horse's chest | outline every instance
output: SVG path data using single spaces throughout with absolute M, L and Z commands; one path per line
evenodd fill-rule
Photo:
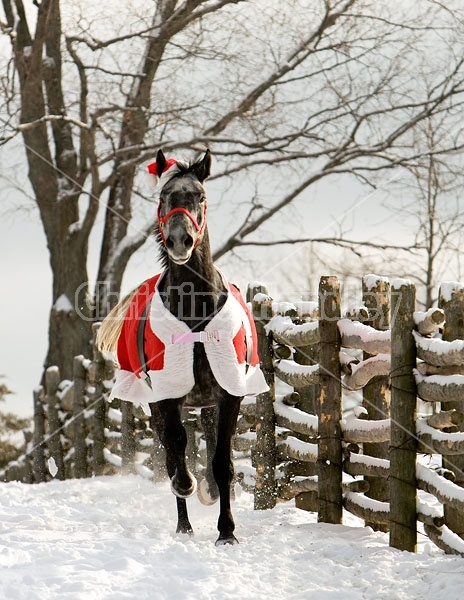
M 194 347 L 193 370 L 195 385 L 188 395 L 186 401 L 187 405 L 192 406 L 205 406 L 214 403 L 219 393 L 224 395 L 225 391 L 218 384 L 213 374 L 205 352 L 204 346 L 200 343 L 196 343 Z

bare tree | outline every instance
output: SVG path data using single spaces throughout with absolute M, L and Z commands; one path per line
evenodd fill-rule
M 416 281 L 423 292 L 419 296 L 418 300 L 426 308 L 430 308 L 437 300 L 438 286 L 445 270 L 458 272 L 463 239 L 464 221 L 464 206 L 460 191 L 463 183 L 462 171 L 463 167 L 461 153 L 439 152 L 444 143 L 446 147 L 452 119 L 441 114 L 426 119 L 416 130 L 416 145 L 425 148 L 424 152 L 408 166 L 409 179 L 404 177 L 400 187 L 394 185 L 394 191 L 399 190 L 398 197 L 389 202 L 391 208 L 404 223 L 409 223 L 415 237 L 414 246 L 417 252 L 409 254 L 407 264 L 403 269 Z
M 239 171 L 257 177 L 274 190 L 266 201 L 236 203 L 230 231 L 215 252 L 216 258 L 257 240 L 253 235 L 321 178 L 350 174 L 368 182 L 370 174 L 408 163 L 415 154 L 410 141 L 416 125 L 434 113 L 454 111 L 461 105 L 464 83 L 462 43 L 456 41 L 453 54 L 443 42 L 438 56 L 432 42 L 447 38 L 456 28 L 453 11 L 429 0 L 420 0 L 415 11 L 372 0 L 305 0 L 248 2 L 237 0 L 157 0 L 147 15 L 147 4 L 132 0 L 129 14 L 112 5 L 72 4 L 57 0 L 43 0 L 27 10 L 22 0 L 4 0 L 1 28 L 11 42 L 12 53 L 2 77 L 4 145 L 21 134 L 33 194 L 46 235 L 53 275 L 53 306 L 50 317 L 50 339 L 46 365 L 58 364 L 64 376 L 69 377 L 74 353 L 87 353 L 91 318 L 102 318 L 116 301 L 128 260 L 144 243 L 154 225 L 155 208 L 141 186 L 137 171 L 161 144 L 166 151 L 184 150 L 194 154 L 208 145 L 219 160 L 218 177 L 230 177 Z M 98 273 L 97 290 L 88 289 L 88 244 L 99 215 L 104 217 Z M 410 75 L 420 69 L 429 86 L 418 87 Z M 459 129 L 447 149 L 462 147 Z

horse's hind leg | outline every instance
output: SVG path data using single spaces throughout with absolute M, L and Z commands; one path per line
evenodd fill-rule
M 239 543 L 233 534 L 235 527 L 230 505 L 230 488 L 234 473 L 232 458 L 232 436 L 234 435 L 239 411 L 241 398 L 234 397 L 227 394 L 218 402 L 217 429 L 217 442 L 216 449 L 213 460 L 213 473 L 219 489 L 220 499 L 220 513 L 218 521 L 218 526 L 219 536 L 215 545 Z
M 219 499 L 219 492 L 213 472 L 212 460 L 216 449 L 216 407 L 208 407 L 201 410 L 201 421 L 205 437 L 207 453 L 206 454 L 206 467 L 204 479 L 199 482 L 197 494 L 199 499 L 203 504 L 208 505 L 214 504 Z
M 162 444 L 166 451 L 166 466 L 171 482 L 171 489 L 176 496 L 178 517 L 177 533 L 194 533 L 188 518 L 186 502 L 185 498 L 190 496 L 196 491 L 196 480 L 187 468 L 185 458 L 185 451 L 187 443 L 187 436 L 181 420 L 182 402 L 177 400 L 165 400 L 151 405 L 153 420 Z

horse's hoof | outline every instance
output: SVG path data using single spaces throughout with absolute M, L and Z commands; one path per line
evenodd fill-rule
M 192 527 L 189 522 L 185 524 L 178 524 L 176 531 L 176 534 L 180 534 L 187 535 L 190 537 L 194 537 L 194 532 Z
M 176 474 L 171 480 L 171 490 L 173 494 L 179 498 L 186 499 L 192 496 L 196 492 L 197 488 L 197 483 L 196 479 L 190 471 L 187 471 L 191 484 L 189 488 L 183 488 L 180 486 Z
M 197 495 L 199 500 L 202 504 L 207 506 L 212 505 L 218 501 L 219 495 L 213 497 L 210 492 L 210 488 L 206 479 L 202 479 L 198 484 Z
M 233 534 L 223 535 L 221 534 L 218 538 L 215 543 L 215 546 L 232 545 L 239 544 L 238 540 L 237 540 Z

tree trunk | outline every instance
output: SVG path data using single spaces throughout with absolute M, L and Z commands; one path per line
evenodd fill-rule
M 56 365 L 60 367 L 60 372 L 65 379 L 72 379 L 74 357 L 81 354 L 87 357 L 91 356 L 92 322 L 92 308 L 89 304 L 89 294 L 86 262 L 87 256 L 87 247 L 80 245 L 78 239 L 69 241 L 64 244 L 59 242 L 58 236 L 54 236 L 49 242 L 53 275 L 53 304 L 50 312 L 49 331 L 49 346 L 47 354 L 45 367 Z

